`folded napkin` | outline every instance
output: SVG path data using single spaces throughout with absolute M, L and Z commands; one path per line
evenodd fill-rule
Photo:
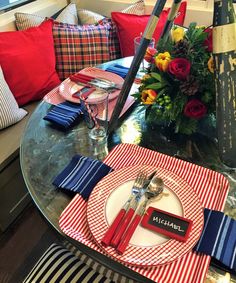
M 105 70 L 113 73 L 114 73 L 122 77 L 123 78 L 125 78 L 129 70 L 129 68 L 116 64 L 111 66 L 110 66 Z
M 64 169 L 55 179 L 53 183 L 56 187 L 69 190 L 80 194 L 84 199 L 88 198 L 92 190 L 99 181 L 110 172 L 114 170 L 107 165 L 98 160 L 95 160 L 91 158 L 79 155 L 75 155 L 70 162 Z
M 209 255 L 220 263 L 232 270 L 236 271 L 236 221 L 222 212 L 208 209 L 204 209 L 204 226 L 203 231 L 199 240 L 194 249 L 195 251 L 203 253 Z
M 80 104 L 76 104 L 69 102 L 66 101 L 55 106 L 51 109 L 43 119 L 49 121 L 55 125 L 65 130 L 69 128 L 75 124 L 79 119 L 79 118 L 83 113 L 83 109 L 84 107 Z

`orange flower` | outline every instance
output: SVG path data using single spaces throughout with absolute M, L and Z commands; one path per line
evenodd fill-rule
M 152 63 L 153 63 L 154 59 L 154 55 L 158 52 L 157 51 L 155 48 L 149 47 L 148 47 L 145 54 L 144 58 L 147 62 Z
M 159 53 L 155 58 L 155 63 L 159 70 L 165 72 L 166 72 L 170 61 L 171 61 L 171 57 L 169 52 L 165 52 L 163 53 Z
M 154 90 L 150 89 L 146 90 L 143 90 L 141 94 L 141 101 L 145 104 L 153 104 L 155 102 L 157 95 L 157 94 Z

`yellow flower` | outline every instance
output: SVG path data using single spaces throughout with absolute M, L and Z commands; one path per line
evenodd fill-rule
M 214 66 L 213 57 L 211 56 L 208 61 L 207 66 L 208 64 L 208 68 L 211 73 L 214 73 Z
M 174 41 L 176 43 L 181 40 L 183 40 L 185 33 L 184 29 L 180 27 L 179 27 L 175 29 L 172 29 L 171 31 L 171 35 L 172 41 Z
M 203 30 L 207 27 L 203 25 L 199 26 L 196 26 L 197 29 L 203 29 Z
M 169 52 L 165 52 L 163 53 L 159 53 L 155 58 L 155 63 L 159 70 L 164 72 L 167 71 L 168 65 L 171 60 L 171 57 Z
M 143 81 L 147 80 L 148 79 L 152 77 L 148 74 L 144 74 L 142 78 L 140 79 Z
M 141 101 L 145 104 L 153 104 L 155 102 L 157 95 L 157 93 L 153 90 L 149 89 L 147 90 L 143 90 L 141 94 Z

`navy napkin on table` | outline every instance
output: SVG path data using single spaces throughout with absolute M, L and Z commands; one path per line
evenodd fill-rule
M 52 123 L 60 128 L 65 130 L 69 128 L 75 124 L 75 122 L 79 120 L 79 118 L 83 112 L 83 106 L 80 104 L 75 104 L 67 101 L 54 106 L 53 107 L 47 114 L 43 119 L 48 121 Z
M 91 158 L 79 155 L 75 155 L 70 162 L 54 180 L 53 183 L 56 187 L 64 189 L 78 193 L 86 200 L 95 186 L 100 180 L 110 172 L 114 170 L 104 163 L 98 160 L 95 160 Z
M 118 64 L 114 64 L 116 65 L 109 66 L 106 70 L 106 71 L 114 73 L 122 77 L 123 78 L 125 78 L 129 70 L 129 68 Z
M 211 256 L 212 258 L 217 260 L 218 264 L 223 264 L 223 266 L 235 271 L 236 271 L 236 220 L 219 211 L 204 208 L 204 227 L 200 238 L 198 242 L 194 248 L 195 251 L 204 253 Z

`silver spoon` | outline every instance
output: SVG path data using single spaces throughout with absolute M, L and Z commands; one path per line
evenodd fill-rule
M 138 210 L 130 225 L 129 225 L 119 243 L 116 250 L 119 254 L 123 254 L 128 245 L 131 238 L 142 218 L 146 210 L 148 203 L 158 196 L 163 192 L 164 183 L 162 179 L 156 176 L 154 176 L 149 185 L 145 193 L 145 199 L 138 209 Z
M 146 207 L 150 201 L 153 201 L 153 199 L 160 195 L 163 191 L 164 183 L 162 179 L 157 176 L 154 176 L 154 177 L 150 183 L 145 193 L 145 200 L 140 207 L 140 209 L 144 209 L 143 214 L 145 213 Z

